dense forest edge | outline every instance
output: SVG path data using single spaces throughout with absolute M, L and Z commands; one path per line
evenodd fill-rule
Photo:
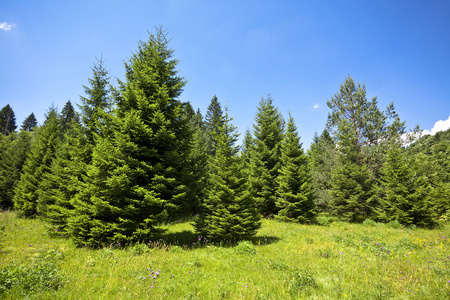
M 125 80 L 112 83 L 102 58 L 92 67 L 92 75 L 77 106 L 78 112 L 69 100 L 60 112 L 54 107 L 49 108 L 43 123 L 39 125 L 33 113 L 25 119 L 18 131 L 13 110 L 8 104 L 0 111 L 0 207 L 5 210 L 14 210 L 20 217 L 44 219 L 55 230 L 71 238 L 77 246 L 101 247 L 149 240 L 163 233 L 165 223 L 190 217 L 196 234 L 218 241 L 238 241 L 250 238 L 259 231 L 262 218 L 273 218 L 279 221 L 307 224 L 328 224 L 334 220 L 358 223 L 368 221 L 399 224 L 403 226 L 431 228 L 448 224 L 450 217 L 450 205 L 448 199 L 450 192 L 450 130 L 422 138 L 418 128 L 408 133 L 392 102 L 384 111 L 380 109 L 376 98 L 367 100 L 365 84 L 356 83 L 349 75 L 336 93 L 326 102 L 330 110 L 325 130 L 315 136 L 309 150 L 304 149 L 293 116 L 283 117 L 270 95 L 263 97 L 258 105 L 252 129 L 245 132 L 242 146 L 236 145 L 239 135 L 228 107 L 224 107 L 214 95 L 204 116 L 189 103 L 179 100 L 187 80 L 177 72 L 178 61 L 169 45 L 166 31 L 158 27 L 148 40 L 139 42 L 137 49 L 125 63 Z

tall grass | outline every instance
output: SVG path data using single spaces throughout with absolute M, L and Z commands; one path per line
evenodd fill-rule
M 67 239 L 54 232 L 49 232 L 44 223 L 36 219 L 20 219 L 12 212 L 1 212 L 0 223 L 5 228 L 0 245 L 0 270 L 5 270 L 12 267 L 31 268 L 42 259 L 52 264 L 61 280 L 57 286 L 36 284 L 36 288 L 28 293 L 20 286 L 20 282 L 3 290 L 0 298 L 15 299 L 26 297 L 38 299 L 235 299 L 420 299 L 450 299 L 450 226 L 434 230 L 391 228 L 372 222 L 361 225 L 336 222 L 328 226 L 301 225 L 268 220 L 263 220 L 263 226 L 255 238 L 235 244 L 227 243 L 217 244 L 207 238 L 195 235 L 189 222 L 168 225 L 166 234 L 151 241 L 143 241 L 138 245 L 117 245 L 101 249 L 77 248 Z

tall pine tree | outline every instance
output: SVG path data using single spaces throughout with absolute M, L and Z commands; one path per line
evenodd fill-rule
M 30 152 L 24 164 L 22 173 L 19 181 L 15 189 L 15 194 L 13 200 L 15 210 L 21 214 L 27 216 L 31 216 L 38 212 L 37 207 L 39 198 L 37 191 L 40 183 L 44 174 L 50 172 L 50 167 L 55 154 L 56 148 L 61 137 L 60 125 L 58 115 L 56 109 L 52 107 L 47 113 L 44 123 L 37 133 L 36 139 L 32 142 Z
M 272 98 L 269 96 L 260 101 L 254 123 L 253 127 L 254 145 L 251 157 L 251 190 L 257 206 L 261 214 L 266 215 L 272 215 L 276 214 L 278 210 L 275 204 L 276 200 L 276 189 L 277 185 L 276 180 L 280 168 L 281 148 L 281 142 L 283 138 L 284 122 L 282 115 L 274 105 Z
M 307 162 L 306 154 L 304 153 L 293 117 L 289 112 L 289 117 L 285 134 L 281 146 L 281 165 L 277 179 L 278 186 L 276 204 L 279 210 L 277 218 L 284 221 L 290 221 L 302 223 L 313 222 L 316 214 L 316 205 L 314 199 L 314 192 L 311 181 L 311 176 Z
M 387 222 L 396 220 L 401 223 L 407 225 L 415 224 L 421 226 L 430 226 L 434 225 L 434 221 L 435 213 L 431 195 L 432 189 L 425 177 L 415 173 L 412 160 L 407 160 L 403 150 L 398 142 L 394 142 L 388 152 L 386 161 L 381 171 L 382 174 L 379 188 L 377 190 L 377 195 L 379 198 L 380 206 L 377 210 L 378 218 L 383 221 Z
M 223 126 L 224 122 L 224 117 L 222 108 L 220 103 L 216 95 L 214 95 L 209 104 L 207 110 L 205 117 L 205 127 L 207 131 L 209 137 L 208 142 L 209 140 L 208 147 L 208 153 L 213 156 L 215 155 L 215 151 L 217 143 L 215 139 L 220 130 Z
M 34 127 L 35 127 L 38 125 L 37 120 L 34 114 L 35 113 L 31 113 L 24 121 L 22 124 L 22 125 L 21 129 L 27 131 L 32 131 Z
M 126 64 L 126 82 L 120 82 L 120 93 L 117 99 L 117 109 L 114 113 L 112 138 L 107 138 L 96 135 L 92 161 L 88 168 L 85 187 L 74 200 L 75 214 L 69 219 L 68 230 L 78 243 L 94 244 L 144 240 L 158 231 L 159 224 L 170 212 L 171 216 L 191 213 L 193 199 L 188 198 L 189 192 L 186 183 L 190 181 L 188 169 L 192 137 L 192 132 L 184 113 L 186 107 L 178 100 L 185 82 L 184 78 L 178 76 L 176 68 L 178 61 L 172 58 L 173 50 L 169 48 L 166 34 L 162 29 L 158 29 L 155 35 L 151 34 L 147 42 L 140 42 L 137 50 Z
M 0 129 L 2 134 L 4 135 L 8 135 L 14 132 L 17 128 L 16 123 L 15 114 L 9 104 L 8 104 L 0 110 Z
M 198 233 L 218 239 L 235 241 L 241 239 L 254 235 L 260 227 L 260 216 L 254 205 L 254 202 L 248 190 L 247 179 L 243 171 L 242 162 L 238 155 L 239 147 L 234 145 L 238 137 L 236 129 L 232 124 L 227 112 L 224 118 L 224 124 L 216 134 L 215 139 L 217 143 L 215 149 L 215 156 L 210 159 L 210 178 L 208 196 L 204 201 L 202 206 L 203 210 L 194 225 Z

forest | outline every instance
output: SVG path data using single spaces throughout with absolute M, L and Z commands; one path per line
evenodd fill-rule
M 282 116 L 270 94 L 263 97 L 256 110 L 252 129 L 245 132 L 240 147 L 238 129 L 233 125 L 232 108 L 224 107 L 214 94 L 204 115 L 190 104 L 179 100 L 186 82 L 177 69 L 178 60 L 174 56 L 165 31 L 158 29 L 142 42 L 125 63 L 125 79 L 112 82 L 102 58 L 94 64 L 88 86 L 84 86 L 85 94 L 75 106 L 69 100 L 60 112 L 56 107 L 50 107 L 41 126 L 32 112 L 18 128 L 13 110 L 9 104 L 0 111 L 0 207 L 4 210 L 14 210 L 21 218 L 39 218 L 80 246 L 103 247 L 149 240 L 163 232 L 165 223 L 190 218 L 197 234 L 218 241 L 240 241 L 255 235 L 266 218 L 284 222 L 322 225 L 337 220 L 353 223 L 376 222 L 411 227 L 435 228 L 450 223 L 450 130 L 431 136 L 420 136 L 420 129 L 408 133 L 405 124 L 397 114 L 393 103 L 383 110 L 378 105 L 377 99 L 367 100 L 365 84 L 356 83 L 349 75 L 327 102 L 329 113 L 325 130 L 315 136 L 309 149 L 303 149 L 301 135 L 292 116 Z

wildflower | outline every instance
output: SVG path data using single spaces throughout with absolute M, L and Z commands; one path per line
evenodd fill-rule
M 153 279 L 156 279 L 156 276 L 153 276 Z
M 151 288 L 154 288 L 152 284 Z
M 158 272 L 156 272 L 155 275 L 157 276 L 161 273 Z

